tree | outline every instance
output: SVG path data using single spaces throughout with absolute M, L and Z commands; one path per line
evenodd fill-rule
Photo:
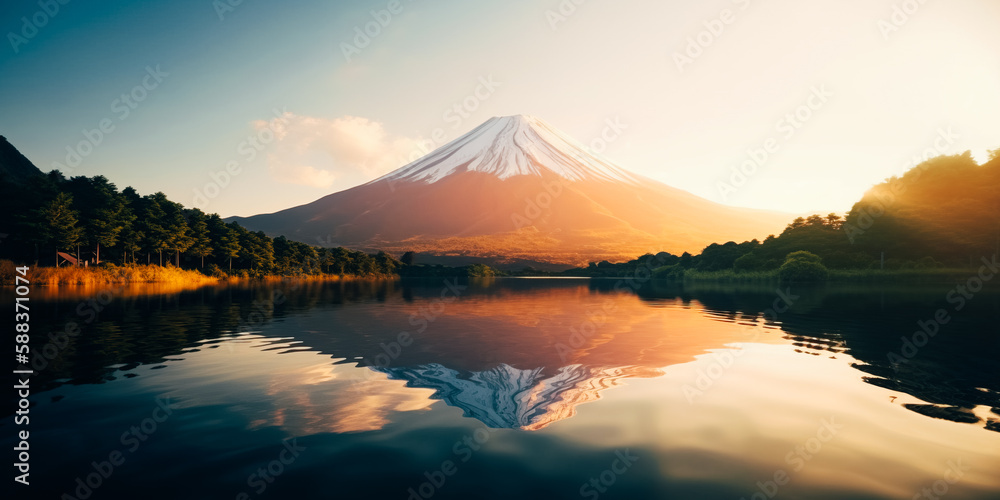
M 100 252 L 101 246 L 110 247 L 116 246 L 123 231 L 134 222 L 135 216 L 128 208 L 124 200 L 115 195 L 110 202 L 108 206 L 99 208 L 95 212 L 94 218 L 90 220 L 88 224 L 91 240 L 96 246 L 96 262 L 100 263 Z
M 240 235 L 240 247 L 244 250 L 240 253 L 249 265 L 250 269 L 260 275 L 270 272 L 274 264 L 274 249 L 272 240 L 261 231 L 255 232 L 249 232 L 244 229 Z
M 127 209 L 128 201 L 119 194 L 116 186 L 103 176 L 97 176 L 90 178 L 83 176 L 76 176 L 67 181 L 63 188 L 73 195 L 74 207 L 79 213 L 84 233 L 81 243 L 94 246 L 95 261 L 100 262 L 101 247 L 114 247 L 119 242 L 119 236 L 125 225 L 131 223 L 130 214 Z
M 827 268 L 823 265 L 819 256 L 806 251 L 797 251 L 788 254 L 784 263 L 779 269 L 779 280 L 787 282 L 799 282 L 822 281 L 826 280 L 829 274 Z
M 403 265 L 410 266 L 414 264 L 415 259 L 415 255 L 413 251 L 408 251 L 403 254 L 400 260 Z
M 135 263 L 135 252 L 141 250 L 142 247 L 140 243 L 144 240 L 145 236 L 143 232 L 138 230 L 133 224 L 129 224 L 123 231 L 121 234 L 121 244 L 123 252 L 123 263 L 128 263 L 128 254 L 132 253 L 132 262 Z
M 237 222 L 226 224 L 218 214 L 212 214 L 207 217 L 206 222 L 211 243 L 210 244 L 213 249 L 213 254 L 216 259 L 227 259 L 229 264 L 229 270 L 232 271 L 232 259 L 240 256 L 239 232 L 236 228 L 242 229 Z
M 180 267 L 179 259 L 180 253 L 185 252 L 191 247 L 193 240 L 186 220 L 184 214 L 183 206 L 168 200 L 164 197 L 164 201 L 162 205 L 166 214 L 164 227 L 166 238 L 164 249 L 173 251 L 175 254 L 175 266 Z M 156 194 L 163 196 L 161 192 Z
M 163 207 L 163 202 L 170 203 L 162 193 L 155 193 L 157 194 L 144 196 L 142 200 L 145 206 L 141 229 L 143 237 L 143 246 L 147 252 L 147 264 L 149 261 L 149 252 L 157 252 L 160 256 L 159 263 L 162 267 L 162 251 L 168 248 L 169 231 L 166 225 L 167 214 Z
M 117 217 L 123 227 L 117 236 L 122 249 L 122 259 L 123 263 L 127 263 L 128 259 L 128 253 L 132 253 L 133 264 L 135 261 L 135 252 L 141 249 L 140 244 L 144 236 L 135 223 L 137 217 L 134 209 L 141 201 L 138 196 L 130 196 L 136 192 L 130 187 L 117 196 L 118 200 L 124 205 Z
M 400 267 L 402 267 L 402 263 L 382 250 L 374 257 L 379 273 L 388 275 L 395 274 Z M 482 268 L 476 268 L 476 272 L 482 271 L 485 272 Z M 483 276 L 492 276 L 496 274 L 481 274 Z M 485 266 L 482 267 L 489 269 L 491 273 L 495 271 Z
M 44 206 L 37 214 L 38 226 L 41 231 L 43 241 L 50 245 L 54 246 L 57 253 L 61 250 L 68 250 L 79 243 L 83 233 L 82 228 L 78 226 L 78 212 L 72 209 L 73 199 L 71 195 L 65 192 L 61 192 L 56 195 L 55 199 Z M 58 256 L 56 256 L 56 264 L 58 267 Z
M 240 256 L 242 249 L 239 242 L 240 240 L 240 233 L 238 230 L 231 228 L 226 228 L 225 234 L 221 236 L 216 248 L 218 248 L 222 256 L 228 258 L 229 264 L 229 270 L 232 270 L 232 259 Z
M 839 231 L 842 227 L 843 222 L 843 218 L 839 215 L 835 213 L 831 213 L 826 216 L 825 224 L 831 228 Z
M 196 208 L 187 211 L 188 221 L 188 225 L 190 230 L 191 242 L 188 252 L 192 255 L 201 259 L 201 263 L 200 267 L 204 268 L 204 258 L 213 254 L 212 240 L 210 236 L 209 229 L 205 214 L 200 210 Z

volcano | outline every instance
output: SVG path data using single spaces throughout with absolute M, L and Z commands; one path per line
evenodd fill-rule
M 577 266 L 600 260 L 620 261 L 659 251 L 699 253 L 707 244 L 762 238 L 781 231 L 790 217 L 786 214 L 724 206 L 628 171 L 589 151 L 580 143 L 538 118 L 522 115 L 492 118 L 464 135 L 417 160 L 373 181 L 326 196 L 307 204 L 274 213 L 231 219 L 252 230 L 261 230 L 272 237 L 281 235 L 306 243 L 362 249 L 380 249 L 395 253 L 410 251 L 426 254 L 491 260 L 498 263 L 528 261 Z

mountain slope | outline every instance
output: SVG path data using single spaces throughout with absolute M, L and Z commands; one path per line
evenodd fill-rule
M 533 260 L 574 265 L 602 259 L 619 260 L 651 252 L 696 253 L 711 242 L 760 238 L 781 231 L 788 219 L 788 215 L 723 206 L 627 171 L 588 151 L 580 144 L 537 118 L 518 116 L 492 118 L 465 135 L 410 164 L 369 183 L 327 196 L 311 203 L 272 214 L 236 219 L 247 228 L 315 244 L 467 256 Z
M 17 184 L 21 184 L 30 177 L 43 175 L 43 172 L 39 169 L 13 146 L 4 136 L 0 136 L 0 179 Z

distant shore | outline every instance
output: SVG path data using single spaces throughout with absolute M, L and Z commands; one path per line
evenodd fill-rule
M 903 269 L 889 270 L 867 269 L 829 269 L 827 278 L 817 282 L 870 283 L 941 283 L 967 279 L 976 275 L 978 269 L 950 268 L 934 268 L 932 269 Z M 730 270 L 705 272 L 693 270 L 687 271 L 679 281 L 688 282 L 719 282 L 723 283 L 760 282 L 780 282 L 778 269 L 766 271 L 738 272 Z

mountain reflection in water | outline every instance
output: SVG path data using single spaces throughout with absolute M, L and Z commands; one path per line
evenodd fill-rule
M 67 321 L 81 322 L 84 332 L 38 375 L 38 385 L 51 390 L 62 384 L 99 383 L 133 375 L 139 365 L 160 365 L 204 339 L 237 338 L 248 331 L 263 337 L 294 338 L 294 352 L 313 351 L 331 357 L 335 364 L 354 364 L 406 383 L 406 387 L 430 389 L 432 396 L 491 427 L 537 430 L 574 415 L 578 405 L 599 399 L 602 391 L 621 385 L 629 377 L 658 377 L 664 368 L 722 350 L 738 350 L 747 343 L 793 345 L 800 353 L 833 357 L 844 354 L 864 382 L 912 396 L 897 403 L 924 415 L 998 429 L 1000 370 L 997 365 L 998 294 L 982 292 L 911 362 L 893 365 L 886 353 L 900 351 L 900 337 L 912 334 L 917 322 L 942 305 L 946 286 L 862 288 L 841 286 L 785 289 L 797 299 L 775 318 L 772 307 L 778 295 L 774 287 L 680 286 L 650 282 L 635 292 L 613 280 L 534 280 L 502 279 L 456 284 L 449 281 L 393 281 L 292 282 L 209 288 L 170 294 L 119 293 L 91 325 L 84 322 L 77 306 L 102 291 L 61 289 L 58 297 L 39 297 L 38 306 L 49 309 L 37 328 L 59 331 Z

